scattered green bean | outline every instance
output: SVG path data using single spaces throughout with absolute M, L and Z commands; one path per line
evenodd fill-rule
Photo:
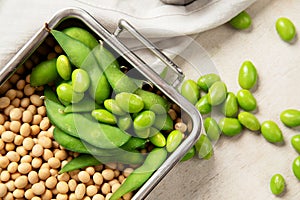
M 227 117 L 232 117 L 230 118 L 236 117 L 239 110 L 237 99 L 234 93 L 230 92 L 228 92 L 227 95 L 226 100 L 223 102 L 222 107 L 221 109 L 223 114 Z
M 204 122 L 204 126 L 206 133 L 207 137 L 212 141 L 217 141 L 219 139 L 221 132 L 221 131 L 217 122 L 214 118 L 210 117 L 206 117 L 208 118 L 205 118 Z
M 295 38 L 296 34 L 296 29 L 292 21 L 289 19 L 285 17 L 282 17 L 278 18 L 275 25 L 276 29 L 277 32 L 280 37 L 283 41 L 290 42 Z
M 286 126 L 291 127 L 295 127 L 300 126 L 300 111 L 296 109 L 286 109 L 288 110 L 284 110 L 280 115 L 280 119 Z
M 211 143 L 207 136 L 205 134 L 201 134 L 199 139 L 197 141 L 195 145 L 196 152 L 199 158 L 202 158 L 207 160 L 211 158 L 213 154 L 213 148 Z
M 233 28 L 241 30 L 247 29 L 251 26 L 252 22 L 251 16 L 245 11 L 243 11 L 236 16 L 232 18 L 229 22 L 229 23 Z
M 240 133 L 241 133 L 242 129 L 242 125 L 240 123 L 238 119 L 234 118 L 230 118 L 224 117 L 226 118 L 222 118 L 219 122 L 219 127 L 222 133 L 227 136 L 234 136 Z
M 107 110 L 116 115 L 122 116 L 126 114 L 126 112 L 121 109 L 118 105 L 115 99 L 106 99 L 104 102 L 104 106 Z
M 281 129 L 278 126 L 274 121 L 268 120 L 266 121 L 264 121 L 261 125 L 261 132 L 264 138 L 268 141 L 272 143 L 284 142 L 283 141 L 283 137 Z
M 196 104 L 200 97 L 200 89 L 196 82 L 193 80 L 189 79 L 189 80 L 184 81 L 181 88 L 181 92 L 182 96 L 183 96 L 194 105 Z
M 300 134 L 296 134 L 298 135 L 294 135 L 291 139 L 291 143 L 294 149 L 300 154 Z
M 134 118 L 133 125 L 136 130 L 142 130 L 146 128 L 150 127 L 154 124 L 155 120 L 155 113 L 149 110 L 144 110 L 146 111 L 141 112 Z
M 292 165 L 292 170 L 295 176 L 299 181 L 300 179 L 300 156 L 299 156 L 295 158 Z
M 67 56 L 65 55 L 61 55 L 59 56 L 58 57 L 56 63 L 56 68 L 58 73 L 62 79 L 66 80 L 70 80 L 72 71 L 72 67 L 70 62 Z
M 224 82 L 220 81 L 217 81 L 210 87 L 207 94 L 208 96 L 208 101 L 212 106 L 216 106 L 219 105 L 225 101 L 227 93 L 227 88 Z
M 150 137 L 149 138 L 150 142 L 157 147 L 162 147 L 166 146 L 167 141 L 166 140 L 165 136 L 160 132 L 157 132 L 156 134 Z
M 271 192 L 275 195 L 279 195 L 283 193 L 285 189 L 285 181 L 284 177 L 280 174 L 277 174 L 273 175 L 270 181 L 270 186 Z
M 250 112 L 250 111 L 254 111 L 257 107 L 257 103 L 255 98 L 252 93 L 248 90 L 244 89 L 242 89 L 238 91 L 236 97 L 237 95 L 237 100 L 240 107 L 244 110 Z
M 113 125 L 117 124 L 117 120 L 115 116 L 111 113 L 105 109 L 96 109 L 92 111 L 91 114 L 94 118 L 100 122 Z
M 238 119 L 241 124 L 248 129 L 252 131 L 259 131 L 261 127 L 260 124 L 259 120 L 255 117 L 256 116 L 249 112 L 244 111 L 246 112 L 240 112 L 238 115 Z
M 88 90 L 88 89 L 90 85 L 90 79 L 88 74 L 85 70 L 81 69 L 75 69 L 72 73 L 72 81 L 73 91 L 77 92 L 78 93 L 82 93 Z
M 208 74 L 206 74 L 200 77 L 199 78 L 197 81 L 198 86 L 205 92 L 208 92 L 208 90 L 213 84 L 214 83 L 218 81 L 221 81 L 220 76 L 216 74 L 212 73 Z
M 77 103 L 83 99 L 84 97 L 84 93 L 78 93 L 73 90 L 72 85 L 71 85 L 67 83 L 62 83 L 56 88 L 56 92 L 60 100 L 61 100 L 68 103 Z
M 183 162 L 191 159 L 195 156 L 196 152 L 195 146 L 193 146 L 184 156 L 181 160 L 181 162 Z
M 118 118 L 117 123 L 117 124 L 120 129 L 126 131 L 124 130 L 128 130 L 131 126 L 133 122 L 132 123 L 132 119 L 130 115 L 128 114 L 129 115 L 125 115 Z
M 243 62 L 241 67 L 240 68 L 238 78 L 238 82 L 241 88 L 249 90 L 252 89 L 255 85 L 257 81 L 257 72 L 256 68 L 251 61 L 248 60 Z
M 208 95 L 206 94 L 202 96 L 195 105 L 195 106 L 201 114 L 207 114 L 211 112 L 212 108 L 213 107 L 209 104 L 208 99 Z
M 119 107 L 123 110 L 129 113 L 137 113 L 141 111 L 144 107 L 144 103 L 142 98 L 139 96 L 135 94 L 124 92 L 120 93 L 118 93 L 115 97 L 116 102 Z

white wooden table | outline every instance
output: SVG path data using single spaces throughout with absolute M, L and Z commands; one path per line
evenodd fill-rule
M 284 109 L 291 108 L 300 109 L 300 66 L 300 41 L 296 41 L 293 45 L 281 41 L 276 33 L 274 25 L 277 18 L 281 16 L 289 17 L 295 24 L 300 35 L 300 0 L 259 0 L 247 10 L 252 17 L 253 21 L 252 29 L 247 31 L 237 31 L 226 25 L 217 28 L 198 35 L 196 42 L 203 46 L 210 56 L 222 78 L 232 92 L 238 92 L 237 76 L 239 67 L 244 60 L 249 59 L 256 65 L 259 75 L 258 87 L 254 94 L 257 100 L 259 109 L 256 114 L 260 121 L 269 120 L 275 120 L 282 129 L 286 144 L 279 146 L 268 143 L 261 135 L 246 131 L 234 138 L 222 137 L 214 147 L 214 157 L 208 161 L 204 160 L 194 159 L 177 165 L 155 189 L 147 199 L 149 200 L 166 199 L 180 200 L 185 199 L 194 200 L 198 199 L 213 200 L 245 200 L 286 199 L 291 200 L 300 199 L 300 183 L 294 176 L 291 169 L 293 161 L 298 155 L 290 145 L 290 138 L 300 131 L 285 128 L 279 119 L 279 115 Z M 10 26 L 0 28 L 2 34 L 0 40 L 0 64 L 4 65 L 8 60 L 36 31 L 29 28 L 30 23 L 24 16 L 31 13 L 26 12 L 26 7 L 35 5 L 24 5 L 24 10 L 19 12 L 21 17 L 17 16 L 13 19 L 0 19 L 1 24 L 9 24 L 5 20 L 10 20 Z M 270 177 L 276 173 L 280 173 L 285 177 L 288 189 L 281 199 L 271 194 L 269 187 Z M 68 0 L 58 6 L 45 7 L 39 11 L 45 13 L 40 17 L 42 22 L 49 19 L 56 10 L 63 7 L 69 3 Z M 6 5 L 5 1 L 0 1 L 0 14 L 9 16 L 12 8 Z M 15 36 L 20 34 L 24 36 L 21 39 Z M 12 34 L 14 30 L 16 35 Z

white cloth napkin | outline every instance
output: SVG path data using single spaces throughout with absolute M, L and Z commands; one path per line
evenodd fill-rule
M 196 34 L 200 32 L 214 28 L 226 22 L 253 3 L 256 0 L 197 0 L 188 5 L 184 6 L 167 5 L 158 0 L 67 0 L 63 1 L 57 0 L 46 1 L 34 0 L 18 1 L 20 0 L 1 0 L 0 5 L 0 66 L 3 66 L 34 34 L 38 30 L 59 10 L 72 6 L 78 7 L 84 9 L 92 15 L 103 25 L 110 31 L 114 31 L 120 19 L 126 19 L 142 33 L 153 41 L 159 41 L 164 40 L 166 52 L 168 48 L 177 49 L 176 53 L 186 49 L 186 45 L 181 46 L 179 42 L 183 40 L 179 36 Z

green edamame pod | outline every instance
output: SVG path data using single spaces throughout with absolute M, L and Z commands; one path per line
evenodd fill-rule
M 135 190 L 142 186 L 150 177 L 162 164 L 166 159 L 167 157 L 167 151 L 163 148 L 155 148 L 150 152 L 146 158 L 144 163 L 138 168 L 133 171 L 126 179 L 122 185 L 114 192 L 110 198 L 110 200 L 117 200 L 125 194 L 127 193 Z
M 124 92 L 133 93 L 138 87 L 136 83 L 129 77 L 121 71 L 117 62 L 115 58 L 112 53 L 107 50 L 103 45 L 104 44 L 101 44 L 95 48 L 95 54 L 99 64 L 100 69 L 104 72 L 106 76 L 109 83 L 113 89 L 115 93 L 119 93 Z
M 184 81 L 181 88 L 181 92 L 182 96 L 183 96 L 194 105 L 196 104 L 200 97 L 200 89 L 196 82 L 193 80 L 189 79 L 189 80 Z
M 213 84 L 214 83 L 218 81 L 221 81 L 220 76 L 216 74 L 212 73 L 208 74 L 206 74 L 200 77 L 197 81 L 198 86 L 203 90 L 203 91 L 208 92 L 208 90 Z
M 152 125 L 159 130 L 172 130 L 173 128 L 174 123 L 172 119 L 168 113 L 163 114 L 157 115 L 156 115 L 154 124 Z
M 73 89 L 75 92 L 82 93 L 86 91 L 89 88 L 90 84 L 90 79 L 88 74 L 85 70 L 81 69 L 75 69 L 72 73 L 71 79 L 72 77 L 72 83 Z
M 72 67 L 70 62 L 67 56 L 65 55 L 62 55 L 58 56 L 58 57 L 56 61 L 56 68 L 58 73 L 62 79 L 66 80 L 66 81 L 70 79 L 72 71 Z
M 168 152 L 172 152 L 176 150 L 176 149 L 180 144 L 183 139 L 183 133 L 181 131 L 177 130 L 173 130 L 167 137 L 166 145 L 166 149 Z
M 138 89 L 135 91 L 135 95 L 136 94 L 142 98 L 144 103 L 144 109 L 153 111 L 154 112 L 157 114 L 166 114 L 170 108 L 171 104 L 168 100 L 159 95 L 155 93 L 140 89 Z
M 228 92 L 227 95 L 225 102 L 222 104 L 222 108 L 221 109 L 223 114 L 227 117 L 232 117 L 230 118 L 236 117 L 237 114 L 239 109 L 237 99 L 234 93 L 230 92 Z
M 64 102 L 69 103 L 77 103 L 83 99 L 84 97 L 84 93 L 78 93 L 74 91 L 73 90 L 72 85 L 71 85 L 67 83 L 62 83 L 56 88 L 56 92 L 58 96 L 58 98 Z
M 155 120 L 155 113 L 149 110 L 145 110 L 137 115 L 134 119 L 133 124 L 135 130 L 141 130 L 150 127 L 154 124 Z
M 144 107 L 144 103 L 142 98 L 139 96 L 135 94 L 124 92 L 120 92 L 122 93 L 118 93 L 115 97 L 116 102 L 119 107 L 123 110 L 129 113 L 137 113 L 141 111 Z
M 181 160 L 181 162 L 183 162 L 189 160 L 195 156 L 196 152 L 195 146 L 193 146 L 184 156 Z
M 239 70 L 238 81 L 239 84 L 241 88 L 249 90 L 253 88 L 255 85 L 257 81 L 257 72 L 256 68 L 253 64 L 252 62 L 247 60 L 242 63 L 242 65 Z
M 300 110 L 294 109 L 286 109 L 288 110 L 284 110 L 280 115 L 280 119 L 282 122 L 284 124 L 289 127 L 295 127 L 300 126 Z
M 95 48 L 99 43 L 95 37 L 88 31 L 85 29 L 78 27 L 70 27 L 63 30 L 61 31 L 71 37 L 76 39 L 83 43 L 91 49 Z
M 210 87 L 207 94 L 208 96 L 208 101 L 210 105 L 215 106 L 219 105 L 225 101 L 227 93 L 227 88 L 224 82 L 220 81 L 217 81 Z
M 120 147 L 121 148 L 127 151 L 132 151 L 138 149 L 144 148 L 147 142 L 147 140 L 145 139 L 140 138 L 136 137 L 131 137 L 125 144 Z
M 300 134 L 296 134 L 298 135 L 294 135 L 291 139 L 291 143 L 294 149 L 300 154 Z
M 128 130 L 131 126 L 133 122 L 132 123 L 132 119 L 130 115 L 128 114 L 129 115 L 125 115 L 118 118 L 117 123 L 117 124 L 120 129 L 126 131 L 124 130 Z
M 99 109 L 103 107 L 99 105 L 88 95 L 84 95 L 83 99 L 77 103 L 73 103 L 66 106 L 64 110 L 64 113 L 84 112 L 90 112 L 95 109 Z
M 59 77 L 56 67 L 56 58 L 53 58 L 53 59 L 45 61 L 42 62 L 35 67 L 33 69 L 30 76 L 30 84 L 32 87 L 36 87 L 44 85 L 49 83 L 55 80 Z
M 252 20 L 250 16 L 246 11 L 243 11 L 236 16 L 232 18 L 229 22 L 229 23 L 233 28 L 241 30 L 246 29 L 250 27 L 252 23 Z
M 204 120 L 204 126 L 206 133 L 207 137 L 212 141 L 217 141 L 219 139 L 221 132 L 221 131 L 217 122 L 214 118 L 208 117 Z
M 277 174 L 273 175 L 270 181 L 270 186 L 271 192 L 275 195 L 280 195 L 285 189 L 285 180 L 281 174 Z
M 213 148 L 211 143 L 207 136 L 205 134 L 201 134 L 199 139 L 198 140 L 195 145 L 196 152 L 199 158 L 202 158 L 207 160 L 211 158 L 213 154 Z
M 81 169 L 85 167 L 99 165 L 102 163 L 96 158 L 92 155 L 86 154 L 82 154 L 77 157 L 74 158 L 65 165 L 63 167 L 59 172 L 59 174 L 66 173 L 64 172 L 69 172 L 74 170 Z
M 278 18 L 275 25 L 276 29 L 277 32 L 280 37 L 283 41 L 290 42 L 295 38 L 296 34 L 296 30 L 295 26 L 291 20 L 285 17 L 282 17 Z
M 274 121 L 268 120 L 266 121 L 264 121 L 261 125 L 261 132 L 264 138 L 268 141 L 272 143 L 282 142 L 283 141 L 283 137 L 281 129 L 278 126 Z
M 245 89 L 242 89 L 238 91 L 236 97 L 237 95 L 237 100 L 240 107 L 244 110 L 249 112 L 255 110 L 257 106 L 256 100 L 255 98 L 250 91 Z
M 300 156 L 299 156 L 295 158 L 292 165 L 292 170 L 295 176 L 299 181 L 300 179 Z
M 211 112 L 212 108 L 208 101 L 208 95 L 206 94 L 204 95 L 203 95 L 195 105 L 195 106 L 201 114 L 207 114 Z
M 98 121 L 104 123 L 113 125 L 117 124 L 117 120 L 115 116 L 111 113 L 105 109 L 96 109 L 91 112 L 91 115 Z
M 222 118 L 219 122 L 219 127 L 222 133 L 227 136 L 234 136 L 240 133 L 241 133 L 242 129 L 242 125 L 240 123 L 238 119 L 234 118 L 230 118 L 224 117 L 226 118 Z
M 126 114 L 126 112 L 121 109 L 118 105 L 115 99 L 106 99 L 104 102 L 104 106 L 107 110 L 116 115 L 122 116 Z
M 240 112 L 238 115 L 238 119 L 241 124 L 248 129 L 252 131 L 259 131 L 261 127 L 260 124 L 260 123 L 256 117 L 252 113 L 248 112 Z
M 128 141 L 130 137 L 130 135 L 118 128 L 113 126 L 98 123 L 97 121 L 93 121 L 87 118 L 82 115 L 77 113 L 73 113 L 63 114 L 60 112 L 64 110 L 64 106 L 61 105 L 47 98 L 48 94 L 53 92 L 49 88 L 45 88 L 44 93 L 45 97 L 45 103 L 47 114 L 52 124 L 59 128 L 63 131 L 67 133 L 76 137 L 79 137 L 89 143 L 95 146 L 102 148 L 113 148 L 118 147 L 122 145 Z
M 150 137 L 149 138 L 150 142 L 157 147 L 162 147 L 166 146 L 167 141 L 166 140 L 165 136 L 160 132 L 157 132 L 156 134 Z

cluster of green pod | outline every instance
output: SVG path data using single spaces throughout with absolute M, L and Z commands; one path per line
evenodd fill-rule
M 149 91 L 137 83 L 145 81 L 130 78 L 120 67 L 118 62 L 111 52 L 95 39 L 93 35 L 80 27 L 71 27 L 61 31 L 55 30 L 48 30 L 61 47 L 64 53 L 56 58 L 42 63 L 34 68 L 31 74 L 30 80 L 33 87 L 44 86 L 45 105 L 49 119 L 54 126 L 54 139 L 62 146 L 67 149 L 81 154 L 63 167 L 60 173 L 102 163 L 116 162 L 126 164 L 140 165 L 110 199 L 118 199 L 120 195 L 139 188 L 164 161 L 169 153 L 174 152 L 184 139 L 185 132 L 175 128 L 174 120 L 168 112 L 172 103 L 166 98 L 156 93 L 157 88 L 152 88 L 153 91 Z M 141 153 L 145 148 L 149 151 L 147 156 Z M 145 169 L 144 175 L 140 174 Z M 183 160 L 187 160 L 186 156 Z

